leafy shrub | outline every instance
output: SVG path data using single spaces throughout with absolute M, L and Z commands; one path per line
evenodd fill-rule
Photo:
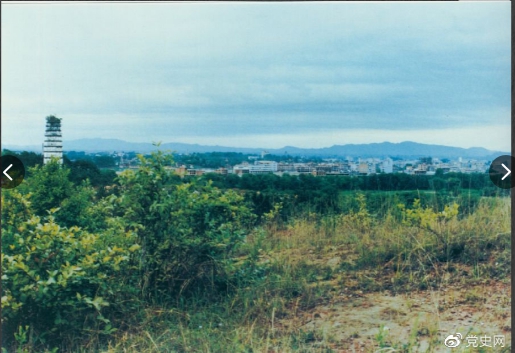
M 59 225 L 67 227 L 78 226 L 94 232 L 104 229 L 105 225 L 103 210 L 95 205 L 95 191 L 88 180 L 84 180 L 81 184 L 75 185 L 69 180 L 70 170 L 62 166 L 55 160 L 43 166 L 39 166 L 31 169 L 31 175 L 20 188 L 20 192 L 24 195 L 25 202 L 30 202 L 30 207 L 38 217 L 47 217 L 49 209 L 57 209 L 54 213 L 55 220 Z
M 360 231 L 364 232 L 370 229 L 372 223 L 372 219 L 370 214 L 367 208 L 367 200 L 365 195 L 361 193 L 357 193 L 355 197 L 355 202 L 356 200 L 358 206 L 358 210 L 356 211 L 351 210 L 348 214 L 341 215 L 344 222 L 348 222 L 354 224 Z
M 18 225 L 28 220 L 32 217 L 32 213 L 30 209 L 31 204 L 29 200 L 30 195 L 26 196 L 21 195 L 15 188 L 10 190 L 2 190 L 1 197 L 1 205 L 2 210 L 1 214 L 2 236 L 2 253 L 5 253 L 7 246 L 14 242 L 13 236 L 17 229 Z
M 36 166 L 30 169 L 32 176 L 28 178 L 21 184 L 20 189 L 22 194 L 26 194 L 31 193 L 31 207 L 35 214 L 39 216 L 46 216 L 48 210 L 60 207 L 62 202 L 74 193 L 73 184 L 68 178 L 69 174 L 69 170 L 61 167 L 57 160 L 53 160 L 44 166 Z
M 404 209 L 404 205 L 398 205 L 404 212 L 404 224 L 417 227 L 428 231 L 436 237 L 436 248 L 432 250 L 438 255 L 437 259 L 441 261 L 447 261 L 454 257 L 459 256 L 463 251 L 463 245 L 457 237 L 458 230 L 456 226 L 456 221 L 459 214 L 459 206 L 456 202 L 445 206 L 443 211 L 435 212 L 433 208 L 429 207 L 422 208 L 419 198 L 415 201 L 412 209 Z
M 121 174 L 119 180 L 123 195 L 117 200 L 119 209 L 127 225 L 137 233 L 142 249 L 141 267 L 142 275 L 142 288 L 145 295 L 163 299 L 190 290 L 201 290 L 207 287 L 214 288 L 224 284 L 227 279 L 230 256 L 237 246 L 243 241 L 248 226 L 254 217 L 244 204 L 243 197 L 233 191 L 224 192 L 212 186 L 211 181 L 203 185 L 191 184 L 178 184 L 173 172 L 166 167 L 172 164 L 171 156 L 159 151 L 147 158 L 139 156 L 141 164 L 137 171 L 126 171 Z
M 96 232 L 101 231 L 106 228 L 105 211 L 101 202 L 95 202 L 95 190 L 89 183 L 87 180 L 80 185 L 73 187 L 73 192 L 65 199 L 60 203 L 60 207 L 55 214 L 56 222 L 62 226 L 70 227 L 77 226 L 92 232 Z
M 8 343 L 20 326 L 30 326 L 32 344 L 43 344 L 49 339 L 61 339 L 87 330 L 94 333 L 109 333 L 113 330 L 109 321 L 107 307 L 112 306 L 111 311 L 121 310 L 118 305 L 129 292 L 121 279 L 122 272 L 129 271 L 131 252 L 136 252 L 140 246 L 134 245 L 135 235 L 113 225 L 101 235 L 89 233 L 77 227 L 61 228 L 50 215 L 44 224 L 38 216 L 32 216 L 29 220 L 17 222 L 17 227 L 2 224 L 3 245 L 1 261 L 2 265 L 2 328 L 4 339 Z M 10 219 L 17 213 L 2 207 L 2 219 Z M 19 193 L 12 196 L 19 198 Z

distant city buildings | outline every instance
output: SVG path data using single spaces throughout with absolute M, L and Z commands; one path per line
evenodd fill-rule
M 310 174 L 314 176 L 332 176 L 337 175 L 360 176 L 383 174 L 402 173 L 412 175 L 434 175 L 438 173 L 444 174 L 449 172 L 470 173 L 487 173 L 491 160 L 464 159 L 464 158 L 452 160 L 427 157 L 418 159 L 382 158 L 355 158 L 349 157 L 324 159 L 319 162 L 309 161 L 303 162 L 263 160 L 260 155 L 252 155 L 245 157 L 248 161 L 233 165 L 226 164 L 217 168 L 207 168 L 202 165 L 182 165 L 165 167 L 172 170 L 181 176 L 199 176 L 209 172 L 224 175 L 232 174 L 240 176 L 247 174 L 273 174 L 281 176 L 285 174 L 293 175 Z M 138 168 L 139 160 L 135 156 L 128 158 L 125 153 L 113 152 L 111 156 L 117 159 L 116 163 L 119 170 Z
M 274 161 L 256 160 L 253 164 L 245 163 L 233 166 L 233 173 L 238 174 L 255 174 L 270 173 L 274 173 L 278 171 L 278 163 Z
M 205 173 L 230 174 L 240 175 L 247 174 L 263 174 L 272 173 L 280 176 L 284 174 L 294 175 L 309 174 L 316 176 L 346 175 L 355 176 L 361 176 L 379 174 L 403 173 L 413 175 L 435 175 L 438 169 L 443 173 L 455 172 L 468 173 L 485 173 L 488 169 L 490 161 L 486 161 L 471 160 L 458 162 L 458 160 L 444 163 L 437 159 L 433 159 L 429 164 L 420 160 L 397 160 L 395 161 L 388 157 L 384 159 L 371 158 L 354 161 L 347 159 L 343 160 L 331 159 L 331 162 L 316 163 L 312 162 L 300 163 L 278 162 L 258 159 L 249 157 L 254 163 L 245 162 L 227 168 L 211 169 L 198 167 L 198 168 L 182 166 L 175 168 L 176 173 L 182 176 L 187 175 L 201 175 Z
M 45 139 L 43 144 L 43 148 L 44 164 L 47 164 L 53 158 L 57 158 L 60 164 L 64 163 L 63 162 L 62 140 L 61 125 L 61 119 L 57 118 L 53 115 L 46 118 L 46 126 Z

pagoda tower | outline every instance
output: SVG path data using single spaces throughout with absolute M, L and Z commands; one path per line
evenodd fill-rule
M 58 158 L 59 163 L 62 164 L 63 162 L 62 142 L 61 125 L 61 119 L 60 119 L 52 115 L 47 117 L 46 118 L 46 125 L 45 140 L 43 146 L 44 164 L 46 164 L 50 161 L 52 157 Z

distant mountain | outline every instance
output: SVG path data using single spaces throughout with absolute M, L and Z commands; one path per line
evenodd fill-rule
M 64 151 L 105 152 L 130 152 L 147 153 L 158 149 L 169 150 L 180 153 L 209 152 L 234 152 L 258 154 L 265 150 L 272 154 L 330 157 L 344 157 L 348 156 L 357 157 L 421 157 L 426 156 L 446 158 L 476 158 L 491 159 L 503 154 L 511 154 L 507 152 L 493 151 L 479 147 L 475 147 L 466 149 L 462 148 L 438 145 L 423 144 L 409 141 L 398 143 L 385 142 L 381 143 L 337 145 L 324 148 L 314 148 L 310 149 L 288 146 L 278 149 L 254 148 L 244 148 L 217 146 L 207 146 L 196 144 L 174 143 L 165 143 L 158 147 L 150 143 L 136 143 L 115 139 L 104 139 L 95 138 L 91 139 L 82 139 L 63 142 Z M 41 146 L 1 146 L 5 148 L 17 151 L 23 150 L 41 152 Z
M 335 145 L 331 147 L 316 149 L 302 149 L 294 147 L 287 147 L 277 150 L 277 153 L 302 154 L 300 155 L 341 156 L 382 157 L 388 156 L 393 157 L 419 157 L 428 156 L 435 157 L 456 158 L 460 157 L 467 158 L 485 158 L 505 154 L 509 154 L 508 152 L 492 151 L 481 147 L 465 148 L 425 144 L 407 141 L 408 142 L 395 143 L 385 142 L 381 143 L 359 144 Z
M 63 143 L 63 150 L 68 151 L 104 152 L 117 151 L 132 152 L 147 153 L 158 149 L 165 150 L 169 150 L 181 153 L 208 152 L 218 151 L 219 152 L 231 152 L 254 153 L 261 153 L 262 149 L 254 148 L 238 148 L 218 146 L 205 146 L 197 144 L 175 143 L 163 143 L 158 147 L 150 143 L 136 143 L 115 139 L 79 139 L 81 140 L 65 141 Z

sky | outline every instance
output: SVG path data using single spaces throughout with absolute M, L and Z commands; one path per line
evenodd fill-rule
M 309 148 L 358 143 L 411 141 L 461 147 L 481 147 L 501 151 L 511 151 L 510 49 L 511 27 L 510 2 L 418 2 L 334 3 L 243 3 L 1 4 L 1 145 L 40 145 L 44 139 L 45 117 L 52 114 L 62 119 L 63 139 L 113 138 L 134 142 L 179 142 L 240 147 L 280 148 L 286 145 Z

